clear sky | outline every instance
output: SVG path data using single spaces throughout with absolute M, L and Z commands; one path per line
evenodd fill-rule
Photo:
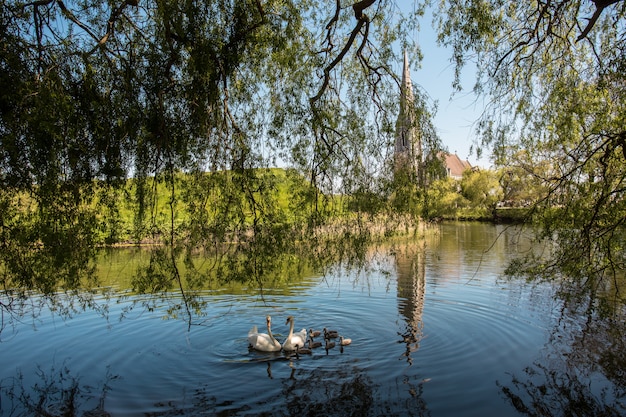
M 451 61 L 452 51 L 436 44 L 436 32 L 432 29 L 432 17 L 427 14 L 422 18 L 420 31 L 412 34 L 413 40 L 420 45 L 422 51 L 423 59 L 419 67 L 414 61 L 411 66 L 411 77 L 414 88 L 418 88 L 432 100 L 438 102 L 438 108 L 434 120 L 434 124 L 444 145 L 452 153 L 456 153 L 463 159 L 467 159 L 472 165 L 486 168 L 490 166 L 488 150 L 484 150 L 480 160 L 476 156 L 475 150 L 470 153 L 470 149 L 476 140 L 475 127 L 476 122 L 482 112 L 482 99 L 476 97 L 471 91 L 475 81 L 475 70 L 471 63 L 468 63 L 462 74 L 462 83 L 463 91 L 455 92 L 452 86 L 454 78 L 454 65 Z M 401 75 L 403 63 L 399 61 L 396 74 Z

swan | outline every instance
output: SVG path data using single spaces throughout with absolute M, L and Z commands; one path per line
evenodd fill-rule
M 321 335 L 321 331 L 317 330 L 309 329 L 309 335 L 311 339 L 312 339 Z
M 296 353 L 301 354 L 312 354 L 312 350 L 308 348 L 299 346 L 300 345 L 296 345 Z
M 313 339 L 309 339 L 308 342 L 308 348 L 310 349 L 317 348 L 322 346 L 322 342 L 316 341 L 318 342 L 313 341 Z
M 338 332 L 335 330 L 327 330 L 325 327 L 323 330 L 325 339 L 329 339 L 333 338 L 333 339 L 338 337 Z
M 288 335 L 282 347 L 286 351 L 292 351 L 297 349 L 297 346 L 304 347 L 307 340 L 307 332 L 305 328 L 300 331 L 294 334 L 294 320 L 293 316 L 288 316 L 286 324 L 290 324 L 290 330 Z
M 325 347 L 326 351 L 335 347 L 335 342 L 330 342 L 329 339 L 326 339 L 326 345 Z
M 345 338 L 342 336 L 340 336 L 340 345 L 342 346 L 346 346 L 351 344 L 352 340 L 349 338 Z
M 268 314 L 266 317 L 266 322 L 268 334 L 262 333 L 258 333 L 257 326 L 253 326 L 251 330 L 248 333 L 248 340 L 251 346 L 256 350 L 267 352 L 275 352 L 281 350 L 281 344 L 274 337 L 271 331 L 271 318 Z
M 296 347 L 295 354 L 297 359 L 300 359 L 300 354 L 311 354 L 312 352 L 310 349 L 306 348 L 299 347 L 297 344 Z

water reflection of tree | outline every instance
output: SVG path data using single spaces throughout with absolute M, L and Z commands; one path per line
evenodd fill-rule
M 410 398 L 393 400 L 378 391 L 380 387 L 368 376 L 366 371 L 353 364 L 327 369 L 299 367 L 299 360 L 294 360 L 287 374 L 275 375 L 271 378 L 281 378 L 282 390 L 260 402 L 250 402 L 245 399 L 225 401 L 217 397 L 207 386 L 197 386 L 189 391 L 185 389 L 180 401 L 156 402 L 152 411 L 134 410 L 147 416 L 212 415 L 323 416 L 399 415 L 408 416 L 426 416 L 430 414 L 423 399 L 423 383 L 410 384 Z M 15 377 L 1 381 L 0 387 L 4 401 L 0 402 L 0 414 L 10 416 L 66 416 L 103 417 L 112 415 L 106 410 L 105 400 L 107 393 L 115 388 L 113 383 L 118 377 L 107 373 L 104 381 L 95 386 L 89 386 L 81 383 L 80 378 L 74 375 L 68 366 L 64 365 L 59 369 L 52 368 L 49 372 L 39 371 L 37 375 L 39 379 L 33 387 L 26 387 L 24 378 L 19 374 Z M 271 373 L 271 361 L 268 361 L 268 377 Z M 280 367 L 283 372 L 286 367 Z
M 107 392 L 111 390 L 111 382 L 118 378 L 107 371 L 104 382 L 98 387 L 80 384 L 80 378 L 74 375 L 66 363 L 59 368 L 52 367 L 49 372 L 39 368 L 37 374 L 39 381 L 32 387 L 24 387 L 24 376 L 19 372 L 16 377 L 3 379 L 0 383 L 0 415 L 13 416 L 60 416 L 71 417 L 80 415 L 86 417 L 103 417 L 111 415 L 105 409 L 105 400 Z
M 609 315 L 600 315 L 596 312 L 583 314 L 579 314 L 569 309 L 564 309 L 546 347 L 544 354 L 531 365 L 525 368 L 523 376 L 512 375 L 512 382 L 507 385 L 498 383 L 504 395 L 520 413 L 530 416 L 621 416 L 626 414 L 626 342 L 623 336 L 626 332 L 625 311 L 613 312 Z
M 274 398 L 269 400 L 272 404 L 281 403 L 286 405 L 279 410 L 274 407 L 269 409 L 266 404 L 258 404 L 260 412 L 252 412 L 249 408 L 246 414 L 281 416 L 357 416 L 380 415 L 426 416 L 430 414 L 422 397 L 423 391 L 423 384 L 417 384 L 411 387 L 411 399 L 399 399 L 396 403 L 387 398 L 382 398 L 378 391 L 379 387 L 367 374 L 364 370 L 354 365 L 346 365 L 333 369 L 308 369 L 298 368 L 296 363 L 291 369 L 290 378 L 283 378 L 283 387 L 279 395 L 285 398 Z M 232 409 L 221 409 L 220 413 L 232 415 Z
M 397 278 L 398 306 L 400 313 L 406 320 L 406 328 L 399 334 L 406 345 L 406 350 L 405 355 L 409 363 L 412 364 L 412 353 L 419 349 L 419 344 L 423 335 L 423 322 L 422 318 L 424 305 L 425 281 L 425 240 L 421 240 L 403 245 L 397 247 L 395 251 L 395 259 Z

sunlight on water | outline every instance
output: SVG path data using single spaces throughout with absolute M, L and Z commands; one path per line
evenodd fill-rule
M 324 405 L 331 401 L 354 415 L 418 415 L 451 416 L 516 415 L 515 409 L 502 392 L 522 401 L 525 395 L 511 395 L 511 375 L 522 375 L 528 367 L 543 356 L 560 307 L 550 287 L 543 285 L 533 287 L 502 279 L 501 273 L 507 262 L 522 245 L 519 234 L 494 240 L 502 230 L 491 225 L 444 225 L 439 233 L 425 241 L 382 248 L 372 254 L 372 268 L 367 271 L 348 271 L 339 267 L 323 276 L 313 274 L 300 283 L 297 291 L 265 291 L 232 294 L 223 290 L 207 291 L 203 298 L 209 302 L 189 329 L 183 319 L 165 319 L 163 310 L 146 311 L 140 304 L 131 309 L 134 296 L 110 302 L 108 320 L 88 310 L 66 321 L 45 312 L 35 323 L 26 321 L 2 332 L 0 364 L 1 415 L 29 415 L 18 395 L 26 392 L 36 404 L 42 385 L 71 391 L 73 381 L 82 395 L 80 405 L 84 410 L 105 410 L 112 415 L 152 415 L 205 414 L 252 415 L 266 413 L 274 415 L 336 415 Z M 315 348 L 311 354 L 262 353 L 248 349 L 247 332 L 255 324 L 264 332 L 266 314 L 271 315 L 274 335 L 282 342 L 289 331 L 285 317 L 295 316 L 295 328 L 334 329 L 353 340 L 349 347 Z M 54 411 L 55 394 L 51 392 L 45 406 Z

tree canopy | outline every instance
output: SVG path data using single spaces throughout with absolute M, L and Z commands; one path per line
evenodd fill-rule
M 210 273 L 223 279 L 261 279 L 282 261 L 277 254 L 293 251 L 295 241 L 317 242 L 310 234 L 343 202 L 334 195 L 379 195 L 385 201 L 385 173 L 392 164 L 388 146 L 393 140 L 399 80 L 392 67 L 401 61 L 397 45 L 410 45 L 407 35 L 422 11 L 416 8 L 412 17 L 402 13 L 393 0 L 371 0 L 352 3 L 268 0 L 166 1 L 81 1 L 39 0 L 30 2 L 2 1 L 0 16 L 0 85 L 0 258 L 5 309 L 17 304 L 26 290 L 36 290 L 48 295 L 58 292 L 96 284 L 93 261 L 99 246 L 120 242 L 122 234 L 133 236 L 129 242 L 161 242 L 147 271 L 137 275 L 136 289 L 154 292 L 199 287 L 208 274 L 195 270 L 189 256 L 200 250 L 223 258 Z M 288 181 L 267 167 L 289 166 Z M 279 196 L 279 187 L 292 187 L 288 205 Z M 127 217 L 133 218 L 132 231 L 119 231 Z M 185 277 L 178 268 L 180 258 L 187 262 Z
M 397 1 L 224 0 L 208 1 L 131 0 L 102 2 L 92 1 L 37 0 L 29 2 L 3 1 L 0 13 L 0 257 L 4 288 L 37 289 L 49 294 L 57 288 L 76 288 L 79 280 L 91 275 L 96 247 L 115 241 L 124 201 L 133 214 L 135 241 L 153 238 L 165 242 L 169 251 L 157 259 L 171 259 L 198 249 L 213 250 L 224 243 L 266 246 L 266 259 L 272 259 L 270 252 L 293 242 L 303 228 L 318 224 L 332 206 L 342 203 L 335 195 L 357 195 L 359 210 L 377 210 L 393 192 L 391 147 L 398 107 L 399 79 L 392 69 L 406 47 L 416 59 L 421 51 L 409 34 L 425 23 L 421 16 L 432 1 L 415 1 L 407 14 Z M 559 240 L 559 250 L 542 272 L 561 270 L 580 277 L 615 276 L 624 269 L 624 177 L 626 173 L 624 1 L 562 1 L 513 2 L 478 0 L 445 0 L 435 13 L 440 42 L 451 47 L 458 74 L 465 63 L 474 61 L 479 71 L 475 91 L 489 96 L 490 103 L 478 125 L 483 147 L 494 152 L 494 163 L 524 171 L 546 190 L 533 202 L 545 238 Z M 308 187 L 299 187 L 290 202 L 295 209 L 288 213 L 276 200 L 276 177 L 258 170 L 279 165 L 290 166 L 308 181 Z M 182 283 L 178 271 L 157 263 L 150 268 L 156 280 L 145 288 L 159 289 Z M 429 137 L 422 143 L 436 151 L 437 137 L 428 122 L 429 110 L 417 91 L 417 105 Z M 258 263 L 239 260 L 229 269 L 258 268 Z M 156 207 L 167 207 L 166 221 L 159 223 Z M 532 157 L 519 160 L 520 148 Z M 252 249 L 246 256 L 262 255 Z
M 475 90 L 489 95 L 493 102 L 478 125 L 483 145 L 493 148 L 495 164 L 521 170 L 534 179 L 537 188 L 544 190 L 534 201 L 534 218 L 542 228 L 542 238 L 559 241 L 550 262 L 530 263 L 534 267 L 541 265 L 540 274 L 562 272 L 587 284 L 592 292 L 622 276 L 626 261 L 624 247 L 626 148 L 625 68 L 626 4 L 622 1 L 563 1 L 530 2 L 448 1 L 439 18 L 440 40 L 454 49 L 454 57 L 459 68 L 473 58 L 480 70 Z

